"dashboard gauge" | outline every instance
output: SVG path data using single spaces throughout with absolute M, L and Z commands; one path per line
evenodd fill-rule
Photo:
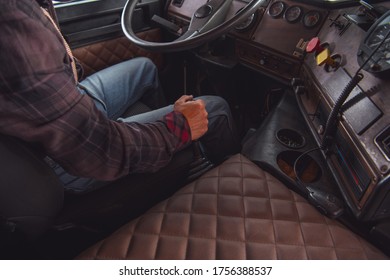
M 237 31 L 242 32 L 246 31 L 252 27 L 256 21 L 257 17 L 257 13 L 253 13 L 245 19 L 238 23 L 234 28 Z M 240 8 L 236 13 L 237 14 L 244 8 Z
M 293 6 L 289 6 L 291 7 L 287 8 L 284 14 L 284 16 L 285 20 L 291 23 L 297 22 L 301 17 L 303 12 L 302 8 L 299 6 L 295 5 Z
M 236 31 L 244 32 L 245 31 L 251 28 L 256 21 L 256 13 L 254 13 L 242 21 L 234 27 Z
M 321 19 L 321 15 L 320 12 L 313 10 L 311 10 L 304 15 L 303 19 L 303 23 L 305 27 L 310 28 L 317 26 Z
M 282 15 L 285 9 L 286 5 L 281 1 L 275 1 L 270 7 L 268 11 L 268 14 L 272 17 L 276 18 Z
M 363 69 L 376 75 L 381 75 L 390 72 L 390 11 L 388 11 L 380 18 L 375 22 L 367 32 L 365 37 L 360 45 L 358 53 L 358 62 L 360 66 L 363 66 Z M 366 65 L 364 63 L 367 61 Z

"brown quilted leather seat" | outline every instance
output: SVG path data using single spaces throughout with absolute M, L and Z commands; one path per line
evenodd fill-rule
M 241 155 L 236 155 L 190 184 L 140 217 L 130 222 L 106 239 L 101 241 L 78 256 L 79 259 L 386 259 L 387 257 L 367 242 L 336 221 L 325 217 L 298 195 L 290 190 L 276 179 Z

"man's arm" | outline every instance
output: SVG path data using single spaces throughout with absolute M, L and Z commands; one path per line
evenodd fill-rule
M 89 96 L 80 94 L 75 86 L 61 39 L 44 16 L 40 12 L 34 1 L 11 0 L 4 4 L 0 13 L 0 44 L 1 48 L 0 59 L 1 68 L 0 77 L 0 133 L 12 135 L 40 147 L 51 157 L 59 163 L 69 172 L 75 175 L 103 180 L 112 180 L 132 172 L 155 171 L 168 163 L 175 152 L 181 149 L 191 141 L 191 132 L 188 122 L 181 112 L 173 112 L 160 121 L 150 124 L 120 123 L 109 120 L 97 110 Z

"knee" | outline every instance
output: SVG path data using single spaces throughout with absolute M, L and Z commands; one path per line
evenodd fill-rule
M 157 68 L 153 61 L 150 59 L 146 57 L 138 57 L 130 60 L 131 61 L 132 61 L 138 65 L 139 69 L 144 69 L 142 70 L 148 73 L 150 73 L 152 70 L 153 72 L 157 70 Z
M 223 112 L 227 113 L 230 112 L 230 108 L 228 102 L 223 98 L 219 96 L 214 96 L 208 95 L 210 96 L 203 96 L 199 97 L 201 99 L 205 102 L 206 106 L 206 111 L 207 109 L 208 113 L 216 111 L 219 112 Z

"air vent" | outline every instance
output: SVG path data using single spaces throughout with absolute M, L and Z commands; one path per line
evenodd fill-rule
M 376 137 L 375 142 L 382 152 L 386 157 L 389 162 L 390 160 L 390 126 L 389 126 Z

